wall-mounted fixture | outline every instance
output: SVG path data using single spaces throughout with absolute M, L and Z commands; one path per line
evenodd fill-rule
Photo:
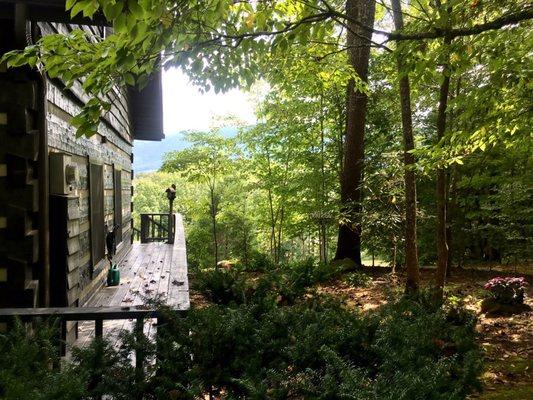
M 67 195 L 73 193 L 75 189 L 77 180 L 79 179 L 78 167 L 71 161 L 71 157 L 69 155 L 62 153 L 50 153 L 50 162 L 49 166 L 50 170 L 50 193 L 53 194 Z

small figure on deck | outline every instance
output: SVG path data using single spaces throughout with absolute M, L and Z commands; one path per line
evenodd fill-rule
M 169 214 L 172 214 L 173 212 L 173 203 L 176 197 L 176 186 L 177 185 L 173 184 L 168 188 L 166 190 L 166 194 L 169 201 Z
M 177 185 L 173 184 L 168 188 L 166 190 L 166 194 L 169 201 L 169 213 L 168 236 L 168 243 L 173 245 L 174 241 L 174 232 L 173 207 L 173 203 L 176 197 L 176 186 Z
M 107 281 L 108 286 L 117 286 L 120 282 L 120 272 L 117 265 L 113 265 L 113 257 L 116 253 L 116 232 L 119 228 L 119 226 L 115 224 L 110 232 L 106 224 L 106 239 L 107 257 L 110 264 L 110 268 L 108 272 Z
M 119 227 L 118 225 L 114 225 L 112 229 L 113 230 L 108 230 L 107 224 L 106 226 L 106 239 L 107 257 L 111 264 L 113 256 L 116 254 L 116 232 Z

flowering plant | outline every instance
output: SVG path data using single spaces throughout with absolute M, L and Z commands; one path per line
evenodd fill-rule
M 525 297 L 525 290 L 527 286 L 527 280 L 523 277 L 516 278 L 512 277 L 495 277 L 487 282 L 484 286 L 485 289 L 489 291 L 493 299 L 499 303 L 504 304 L 522 304 Z

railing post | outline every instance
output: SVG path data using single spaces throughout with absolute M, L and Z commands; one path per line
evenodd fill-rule
M 136 319 L 135 330 L 136 345 L 135 350 L 135 363 L 136 379 L 137 383 L 142 382 L 144 378 L 143 361 L 144 363 L 144 352 L 142 348 L 141 343 L 143 337 L 144 321 L 144 317 L 140 317 Z
M 64 319 L 60 318 L 59 320 L 60 328 L 59 347 L 60 353 L 60 357 L 62 357 L 66 355 L 66 349 L 67 329 L 67 323 Z
M 97 367 L 99 370 L 103 360 L 103 343 L 101 340 L 103 337 L 103 320 L 98 317 L 95 321 L 95 329 L 96 349 Z M 101 373 L 96 373 L 91 379 L 90 388 L 97 389 L 99 385 L 102 381 L 102 377 Z M 102 397 L 101 395 L 97 395 L 96 399 L 101 399 Z
M 174 213 L 173 215 L 172 213 L 168 215 L 168 243 L 170 244 L 174 244 L 174 238 L 175 240 L 174 233 L 174 225 L 175 227 L 174 220 Z
M 159 371 L 159 364 L 161 361 L 163 357 L 162 356 L 162 332 L 166 323 L 165 318 L 160 314 L 162 313 L 158 313 L 157 318 L 156 327 L 157 325 L 156 336 L 156 370 Z
M 95 319 L 95 338 L 100 338 L 100 340 L 103 336 L 103 320 L 101 319 Z
M 140 214 L 141 221 L 140 234 L 140 239 L 141 243 L 147 243 L 157 241 L 165 241 L 170 244 L 173 244 L 175 239 L 175 214 L 163 213 L 152 213 L 148 214 Z
M 141 243 L 146 243 L 147 241 L 146 239 L 148 235 L 148 230 L 149 226 L 148 221 L 148 215 L 144 214 L 141 214 L 141 222 L 140 235 L 140 239 Z

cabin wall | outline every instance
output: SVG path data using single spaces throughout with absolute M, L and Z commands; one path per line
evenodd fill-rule
M 42 82 L 38 74 L 28 69 L 7 70 L 5 65 L 0 65 L 0 306 L 19 306 L 32 307 L 39 304 L 39 281 L 43 273 L 39 261 L 39 239 L 42 234 L 39 224 L 39 206 L 38 158 L 39 142 L 43 128 L 42 121 L 44 117 L 42 90 Z M 12 20 L 0 19 L 0 54 L 11 49 L 15 41 Z
M 68 122 L 90 98 L 83 91 L 81 82 L 76 82 L 68 89 L 60 80 L 46 78 L 37 71 L 24 68 L 9 70 L 0 64 L 0 307 L 33 307 L 45 305 L 46 298 L 43 294 L 46 255 L 50 253 L 50 292 L 51 306 L 81 306 L 92 296 L 105 279 L 108 262 L 105 258 L 101 241 L 105 236 L 104 225 L 113 226 L 116 220 L 122 219 L 121 236 L 115 260 L 119 260 L 130 248 L 132 232 L 132 135 L 127 90 L 118 87 L 105 99 L 112 104 L 111 110 L 101 119 L 97 134 L 89 138 L 75 138 L 75 130 Z M 44 195 L 49 181 L 58 171 L 58 164 L 50 163 L 50 173 L 43 176 L 48 166 L 42 167 L 43 160 L 68 159 L 76 174 L 67 193 L 51 191 L 49 196 Z M 81 28 L 96 39 L 105 32 L 100 28 L 48 23 L 38 23 L 41 34 L 64 33 L 75 28 Z M 0 20 L 0 53 L 11 50 L 15 45 L 13 20 Z M 90 224 L 95 218 L 91 209 L 99 208 L 102 220 L 97 220 L 101 231 Z M 42 245 L 47 242 L 48 232 L 44 224 L 50 222 L 50 247 Z M 43 198 L 50 201 L 50 219 L 42 218 L 47 213 L 48 204 Z M 91 187 L 93 193 L 101 193 L 101 205 L 91 193 Z M 101 187 L 95 192 L 94 185 L 98 180 L 96 176 L 100 179 Z M 75 324 L 69 324 L 68 332 L 75 332 Z M 101 244 L 96 252 L 95 239 Z
M 46 79 L 46 116 L 48 131 L 49 153 L 61 153 L 70 156 L 70 164 L 76 167 L 78 174 L 71 193 L 65 197 L 67 212 L 63 214 L 67 221 L 67 255 L 66 304 L 57 304 L 68 306 L 83 305 L 104 281 L 109 263 L 106 258 L 94 257 L 95 236 L 99 241 L 106 232 L 94 232 L 91 223 L 91 198 L 90 194 L 91 164 L 102 166 L 103 204 L 103 216 L 106 226 L 111 227 L 115 224 L 114 217 L 115 207 L 120 207 L 122 211 L 122 241 L 118 244 L 115 259 L 120 259 L 127 251 L 131 245 L 131 187 L 132 165 L 132 140 L 129 120 L 127 94 L 124 90 L 117 88 L 107 100 L 112 103 L 111 111 L 103 118 L 98 128 L 98 133 L 89 138 L 75 138 L 75 128 L 68 123 L 72 117 L 78 114 L 82 106 L 90 98 L 82 91 L 81 82 L 75 83 L 71 88 L 66 88 L 61 81 Z M 58 32 L 66 32 L 73 27 L 61 24 L 40 23 L 42 35 Z M 114 176 L 115 171 L 121 171 L 121 188 L 116 188 Z M 122 190 L 122 204 L 115 205 L 115 190 Z M 82 27 L 88 32 L 95 35 L 102 34 L 96 28 Z M 51 165 L 50 175 L 56 173 Z M 55 277 L 61 274 L 56 271 Z

